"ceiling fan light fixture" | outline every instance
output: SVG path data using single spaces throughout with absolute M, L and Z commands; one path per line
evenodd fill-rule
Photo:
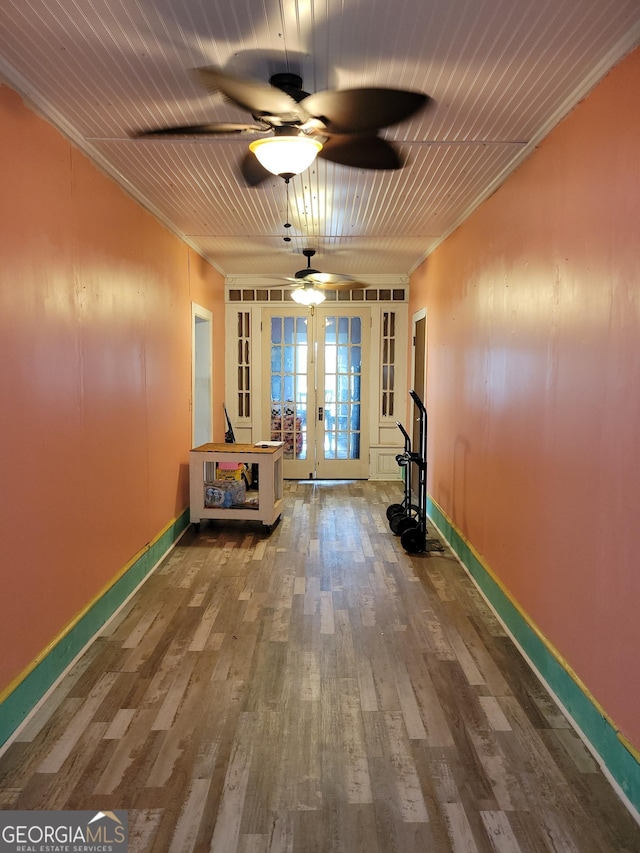
M 293 300 L 302 305 L 309 306 L 321 304 L 325 299 L 325 294 L 313 287 L 305 287 L 307 286 L 294 289 L 291 295 Z
M 249 147 L 258 160 L 268 171 L 277 176 L 288 178 L 301 173 L 310 167 L 323 146 L 318 140 L 305 136 L 297 135 L 295 136 L 277 136 L 253 141 Z

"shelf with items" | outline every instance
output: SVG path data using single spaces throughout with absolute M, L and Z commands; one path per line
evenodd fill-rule
M 283 493 L 282 461 L 283 449 L 282 444 L 272 442 L 268 446 L 247 444 L 205 444 L 190 451 L 190 521 L 198 527 L 202 519 L 240 519 L 261 521 L 265 526 L 272 528 L 280 517 L 282 511 Z
M 304 438 L 302 418 L 295 415 L 293 405 L 278 405 L 272 407 L 270 429 L 272 439 L 281 440 L 283 444 L 285 458 L 299 458 L 302 451 Z

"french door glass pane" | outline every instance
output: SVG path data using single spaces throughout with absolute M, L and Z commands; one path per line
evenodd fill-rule
M 284 457 L 288 459 L 307 459 L 307 425 L 306 416 L 307 394 L 307 355 L 308 351 L 307 322 L 305 317 L 271 317 L 271 436 L 271 440 L 283 441 Z
M 361 338 L 362 330 L 360 317 L 340 316 L 342 317 L 327 317 L 325 323 L 324 376 L 325 446 L 325 459 L 360 459 L 360 422 Z

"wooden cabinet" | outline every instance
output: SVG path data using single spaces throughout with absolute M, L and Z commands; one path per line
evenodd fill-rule
M 206 443 L 190 451 L 190 521 L 198 527 L 202 519 L 239 519 L 259 521 L 270 529 L 274 527 L 282 512 L 283 492 L 282 444 L 261 445 L 221 443 Z M 229 463 L 246 465 L 248 472 L 257 471 L 257 488 L 247 488 L 245 501 L 227 507 L 208 506 L 207 494 L 219 477 L 219 465 Z

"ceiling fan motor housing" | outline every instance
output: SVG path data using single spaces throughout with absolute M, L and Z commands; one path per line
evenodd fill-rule
M 283 72 L 272 75 L 269 80 L 270 84 L 289 95 L 297 102 L 301 101 L 310 94 L 302 90 L 302 78 L 294 73 Z

